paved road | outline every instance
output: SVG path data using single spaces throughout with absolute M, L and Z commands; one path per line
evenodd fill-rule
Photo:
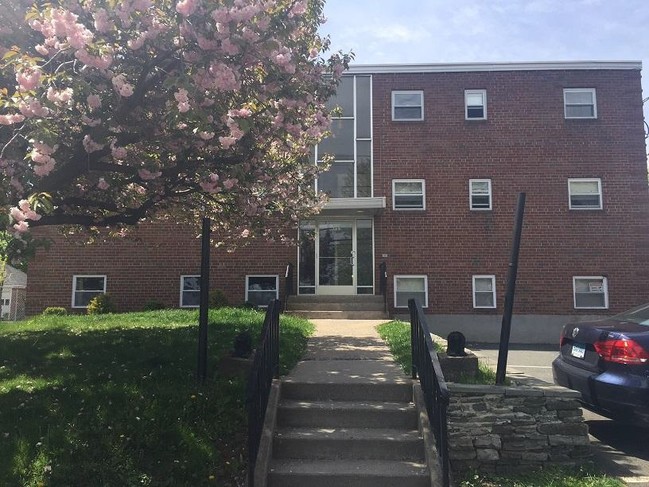
M 633 487 L 649 487 L 649 430 L 640 429 L 631 425 L 626 425 L 616 422 L 584 409 L 584 418 L 589 426 L 589 430 L 595 454 L 595 461 L 604 468 L 609 475 L 621 478 L 624 482 Z M 556 350 L 531 349 L 527 348 L 510 350 L 508 356 L 508 371 L 521 372 L 547 382 L 553 382 L 552 375 L 551 362 L 558 355 Z M 490 345 L 469 345 L 468 347 L 495 369 L 497 365 L 498 355 L 498 349 Z

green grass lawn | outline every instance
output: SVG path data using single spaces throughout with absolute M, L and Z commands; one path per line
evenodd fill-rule
M 84 316 L 43 316 L 15 324 L 0 324 L 0 486 L 19 486 L 231 486 L 242 485 L 246 473 L 244 380 L 220 377 L 216 369 L 218 358 L 230 349 L 234 335 L 243 329 L 250 329 L 257 344 L 264 314 L 250 310 L 226 308 L 210 312 L 209 343 L 209 379 L 204 386 L 197 385 L 195 378 L 197 356 L 198 312 L 182 310 L 166 310 L 142 313 Z M 302 355 L 313 326 L 305 320 L 281 316 L 281 370 L 287 372 Z

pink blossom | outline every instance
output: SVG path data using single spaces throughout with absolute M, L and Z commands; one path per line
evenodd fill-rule
M 237 142 L 238 139 L 234 137 L 225 137 L 221 136 L 223 137 L 219 137 L 219 141 L 224 149 L 228 149 Z
M 72 100 L 73 94 L 73 89 L 69 87 L 63 90 L 56 90 L 50 86 L 47 91 L 46 96 L 48 100 L 54 103 L 59 105 L 68 103 Z
M 157 178 L 161 176 L 163 172 L 159 171 L 155 172 L 151 172 L 147 169 L 140 169 L 138 172 L 139 177 L 144 180 L 152 180 Z
M 208 140 L 212 139 L 215 135 L 215 133 L 213 132 L 202 131 L 198 133 L 199 137 L 203 140 Z
M 29 224 L 25 221 L 20 221 L 20 222 L 13 225 L 13 228 L 19 233 L 24 233 L 28 232 L 29 228 Z
M 109 186 L 110 188 L 110 184 L 106 182 L 104 178 L 102 177 L 103 178 L 99 178 L 99 180 L 97 186 L 100 190 L 104 190 L 108 189 Z
M 49 50 L 43 45 L 39 44 L 35 46 L 35 50 L 40 54 L 44 56 L 50 55 L 49 54 Z
M 90 135 L 86 134 L 84 137 L 82 142 L 85 150 L 87 153 L 91 153 L 100 150 L 105 146 L 94 141 Z
M 180 0 L 176 5 L 176 11 L 185 17 L 189 16 L 194 13 L 197 7 L 197 0 Z
M 228 116 L 231 117 L 246 118 L 251 116 L 252 115 L 252 111 L 250 109 L 246 108 L 242 108 L 240 109 L 233 109 L 228 111 Z
M 126 78 L 124 74 L 120 74 L 112 77 L 112 83 L 114 87 L 122 97 L 130 97 L 134 91 L 134 86 L 126 82 Z
M 31 209 L 31 205 L 29 201 L 26 199 L 21 199 L 18 204 L 18 209 L 19 207 L 21 211 L 26 212 L 30 210 Z
M 12 207 L 10 210 L 10 215 L 13 219 L 14 221 L 19 222 L 23 221 L 27 218 L 26 217 L 23 211 L 16 207 Z
M 0 115 L 0 125 L 13 125 L 11 124 L 19 123 L 25 120 L 25 116 L 21 114 L 9 114 L 7 115 Z
M 94 26 L 97 31 L 101 33 L 104 33 L 109 31 L 115 27 L 113 22 L 110 20 L 106 10 L 100 7 L 94 14 Z
M 125 159 L 128 153 L 127 149 L 123 147 L 120 147 L 115 145 L 115 141 L 113 141 L 110 146 L 111 148 L 111 153 L 114 159 L 118 160 L 122 160 Z
M 223 183 L 224 188 L 228 190 L 232 189 L 236 184 L 239 181 L 235 178 L 231 178 L 233 179 L 226 179 Z
M 240 50 L 239 46 L 231 42 L 231 41 L 228 37 L 221 42 L 221 48 L 226 54 L 231 55 L 235 55 L 239 54 Z
M 95 110 L 101 107 L 101 100 L 99 96 L 95 94 L 92 94 L 88 96 L 86 100 L 88 105 L 91 109 L 91 110 Z
M 289 13 L 289 17 L 297 16 L 301 16 L 305 14 L 307 9 L 307 2 L 305 1 L 298 1 L 300 2 L 296 2 L 292 8 Z
M 40 70 L 36 69 L 29 70 L 20 71 L 16 73 L 16 80 L 18 83 L 21 91 L 30 91 L 34 89 L 40 85 L 40 80 L 41 74 Z
M 94 127 L 100 125 L 103 119 L 99 118 L 91 118 L 85 115 L 82 115 L 81 120 L 81 122 L 85 125 L 90 127 Z
M 141 48 L 144 44 L 146 37 L 143 35 L 141 35 L 134 39 L 129 39 L 127 42 L 127 46 L 132 50 L 137 50 Z
M 241 233 L 241 237 L 245 238 L 249 237 L 250 233 L 251 232 L 247 229 L 244 229 Z

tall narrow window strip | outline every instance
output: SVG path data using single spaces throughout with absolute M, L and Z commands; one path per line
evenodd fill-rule
M 180 277 L 180 307 L 199 307 L 200 303 L 200 275 L 185 275 Z
M 72 308 L 87 308 L 90 301 L 95 297 L 106 292 L 107 279 L 105 275 L 74 275 L 73 279 Z
M 564 89 L 564 115 L 566 119 L 592 119 L 597 118 L 596 91 L 594 88 L 571 88 L 567 89 Z
M 602 276 L 574 276 L 573 281 L 574 305 L 575 309 L 608 309 L 608 291 L 607 278 Z
M 492 187 L 490 179 L 469 179 L 470 201 L 470 210 L 492 210 Z
M 487 97 L 486 90 L 465 90 L 465 120 L 483 120 L 487 119 Z
M 393 209 L 398 210 L 425 210 L 425 180 L 393 180 Z
M 392 121 L 420 121 L 424 119 L 424 111 L 423 91 L 392 91 Z
M 602 191 L 601 180 L 596 178 L 590 179 L 581 178 L 579 179 L 568 179 L 569 199 L 569 208 L 572 210 L 599 210 L 603 208 L 602 199 Z
M 473 278 L 473 308 L 496 308 L 496 290 L 495 275 L 475 275 Z
M 395 307 L 400 308 L 407 308 L 408 304 L 408 299 L 417 298 L 423 307 L 428 307 L 428 297 L 427 290 L 428 288 L 426 275 L 394 275 L 394 299 Z

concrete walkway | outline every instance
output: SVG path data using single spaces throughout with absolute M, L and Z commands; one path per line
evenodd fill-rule
M 317 326 L 314 335 L 309 339 L 307 351 L 304 357 L 287 377 L 287 381 L 312 382 L 329 382 L 354 384 L 371 383 L 404 383 L 410 380 L 399 365 L 395 363 L 387 346 L 377 333 L 376 326 L 389 320 L 338 320 L 322 319 L 311 321 Z

